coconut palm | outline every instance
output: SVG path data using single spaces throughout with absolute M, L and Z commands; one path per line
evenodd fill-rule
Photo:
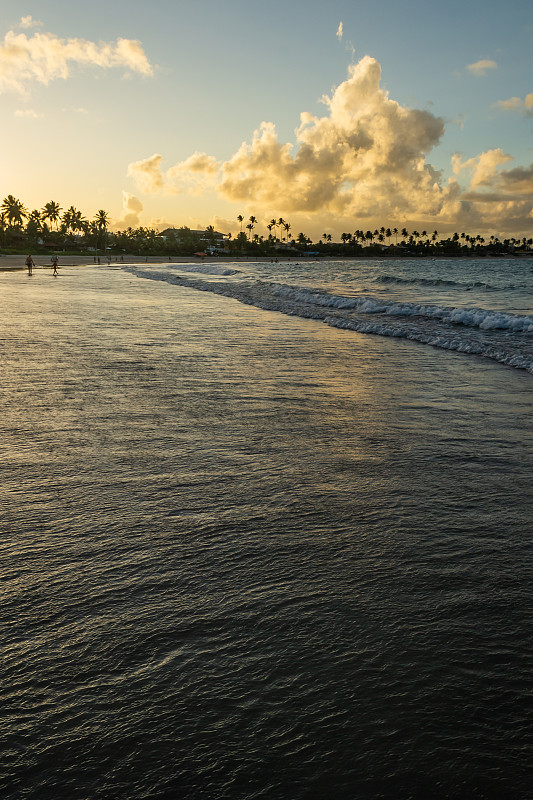
M 65 211 L 61 219 L 66 233 L 70 232 L 75 233 L 83 230 L 84 218 L 81 212 L 72 206 Z
M 41 214 L 41 218 L 44 222 L 47 218 L 51 224 L 57 224 L 60 217 L 60 213 L 62 210 L 58 203 L 54 201 L 50 201 L 44 205 Z
M 238 222 L 240 223 L 241 232 L 242 234 L 242 228 L 244 219 L 243 215 L 239 214 L 237 217 Z
M 34 208 L 28 215 L 28 223 L 32 223 L 37 230 L 41 230 L 43 218 L 40 211 Z
M 107 239 L 107 230 L 109 222 L 109 216 L 107 212 L 103 209 L 99 209 L 95 215 L 94 220 L 97 230 L 97 235 L 96 239 L 98 248 L 98 241 L 101 237 L 103 240 L 103 249 L 107 248 L 106 247 Z
M 291 238 L 290 230 L 291 226 L 291 224 L 285 221 L 284 226 L 283 226 L 286 232 L 286 237 L 288 241 L 289 239 L 290 238 Z
M 11 227 L 20 227 L 24 219 L 28 213 L 21 201 L 14 197 L 13 195 L 9 194 L 3 201 L 0 209 L 5 213 L 8 224 Z
M 257 218 L 253 215 L 252 215 L 249 217 L 249 221 L 251 225 L 251 229 L 250 238 L 252 234 L 256 221 L 257 223 Z

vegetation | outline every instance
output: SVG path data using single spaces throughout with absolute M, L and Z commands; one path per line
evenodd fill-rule
M 186 256 L 201 252 L 239 256 L 271 257 L 312 253 L 328 256 L 377 256 L 499 255 L 533 251 L 533 238 L 499 238 L 492 236 L 486 241 L 482 236 L 456 232 L 444 238 L 435 230 L 431 232 L 384 227 L 374 230 L 343 232 L 339 242 L 334 242 L 330 233 L 324 232 L 318 242 L 313 242 L 303 231 L 293 236 L 290 223 L 281 217 L 271 219 L 265 226 L 266 236 L 255 232 L 260 223 L 255 215 L 251 215 L 243 229 L 245 218 L 241 213 L 236 217 L 241 231 L 233 238 L 231 233 L 223 236 L 209 226 L 201 233 L 185 227 L 173 230 L 165 236 L 151 228 L 142 227 L 114 232 L 109 231 L 109 214 L 100 208 L 91 221 L 72 205 L 64 211 L 56 201 L 48 201 L 42 209 L 27 210 L 21 201 L 12 195 L 6 195 L 0 206 L 0 249 L 7 253 L 40 253 L 64 251 L 79 254 L 110 255 L 135 254 L 139 255 Z

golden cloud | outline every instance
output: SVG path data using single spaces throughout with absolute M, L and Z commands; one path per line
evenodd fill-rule
M 521 188 L 528 179 L 501 170 L 512 158 L 499 147 L 463 161 L 458 154 L 451 160 L 455 175 L 444 184 L 441 173 L 428 162 L 428 155 L 439 142 L 444 132 L 443 120 L 429 112 L 400 105 L 381 86 L 381 67 L 375 59 L 366 56 L 349 68 L 348 77 L 328 96 L 321 98 L 328 112 L 320 116 L 303 112 L 292 143 L 280 141 L 273 122 L 262 122 L 249 142 L 244 141 L 228 160 L 219 163 L 214 156 L 199 152 L 163 172 L 161 156 L 157 154 L 129 165 L 128 173 L 143 191 L 154 193 L 198 192 L 215 189 L 219 196 L 265 217 L 289 214 L 295 225 L 320 219 L 320 225 L 365 224 L 365 220 L 403 224 L 411 220 L 427 225 L 451 226 L 461 224 L 490 222 L 491 192 L 496 193 L 514 221 L 519 214 L 525 220 L 530 212 Z M 522 198 L 510 198 L 513 184 Z M 459 180 L 469 180 L 465 191 Z
M 483 59 L 474 63 L 467 65 L 467 69 L 473 74 L 479 77 L 485 76 L 487 71 L 491 69 L 495 69 L 499 66 L 496 61 L 488 59 Z
M 520 97 L 513 97 L 503 101 L 498 101 L 495 105 L 503 110 L 512 111 L 516 111 L 527 114 L 533 112 L 533 93 L 528 93 L 523 101 Z
M 120 229 L 128 228 L 129 227 L 134 228 L 139 227 L 141 213 L 144 208 L 143 203 L 135 196 L 123 190 L 122 194 L 123 200 L 122 204 L 123 210 L 121 217 L 115 222 L 115 226 Z
M 123 67 L 130 71 L 146 75 L 153 75 L 153 69 L 139 41 L 119 38 L 116 42 L 95 43 L 84 39 L 61 39 L 50 33 L 36 33 L 30 37 L 23 33 L 17 34 L 9 30 L 0 46 L 0 91 L 10 91 L 24 92 L 28 83 L 35 81 L 46 85 L 57 78 L 68 79 L 73 64 L 103 68 Z
M 470 189 L 483 186 L 489 186 L 493 183 L 499 167 L 503 164 L 512 160 L 512 157 L 504 152 L 501 148 L 496 148 L 485 152 L 462 163 L 459 154 L 452 156 L 452 163 L 455 174 L 458 174 L 465 169 L 471 173 Z

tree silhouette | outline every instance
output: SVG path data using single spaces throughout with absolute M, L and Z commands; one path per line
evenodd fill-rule
M 57 224 L 60 218 L 60 214 L 62 210 L 60 206 L 56 201 L 50 201 L 44 205 L 42 212 L 42 219 L 44 222 L 47 218 L 51 224 Z
M 14 197 L 13 195 L 9 194 L 3 201 L 0 210 L 5 213 L 8 224 L 11 227 L 18 227 L 22 226 L 23 219 L 27 216 L 28 213 L 21 201 Z

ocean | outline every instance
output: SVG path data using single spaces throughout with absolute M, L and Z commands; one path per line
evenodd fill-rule
M 46 271 L 0 273 L 2 305 L 0 451 L 1 680 L 0 795 L 4 800 L 201 800 L 524 799 L 532 798 L 532 666 L 533 258 L 385 259 L 216 262 L 60 267 L 59 278 Z

